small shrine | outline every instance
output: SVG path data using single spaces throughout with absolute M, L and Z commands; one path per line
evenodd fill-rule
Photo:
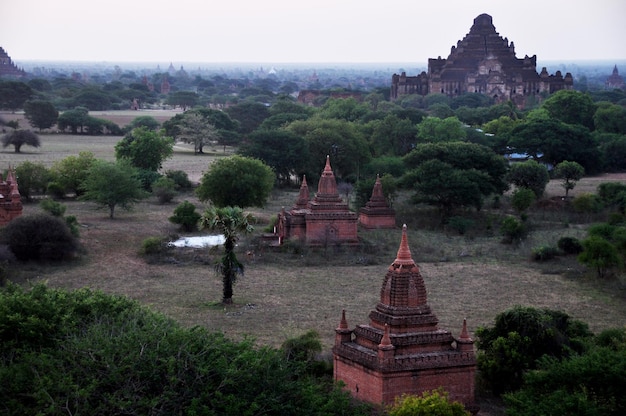
M 384 195 L 379 175 L 377 175 L 370 200 L 366 203 L 365 207 L 362 207 L 359 212 L 359 222 L 361 226 L 367 229 L 388 229 L 395 228 L 396 226 L 395 210 L 389 207 L 389 205 Z
M 303 178 L 298 197 L 291 210 L 287 211 L 283 208 L 279 214 L 276 234 L 280 245 L 287 239 L 297 239 L 303 241 L 312 246 L 323 246 L 331 244 L 343 244 L 354 245 L 358 244 L 358 218 L 356 213 L 350 211 L 347 202 L 343 201 L 337 190 L 336 180 L 330 164 L 330 160 L 327 155 L 326 164 L 318 184 L 318 190 L 313 199 L 309 201 L 309 191 L 305 176 Z
M 336 334 L 333 350 L 335 380 L 342 381 L 355 398 L 377 404 L 391 404 L 397 396 L 404 394 L 418 395 L 441 387 L 449 393 L 450 399 L 463 403 L 468 410 L 476 413 L 475 392 L 476 357 L 465 319 L 459 337 L 454 337 L 449 331 L 438 327 L 438 320 L 427 303 L 427 293 L 419 268 L 412 258 L 408 243 L 406 225 L 402 229 L 401 243 L 395 259 L 385 275 L 380 293 L 380 302 L 369 315 L 370 323 L 358 325 L 353 329 L 349 329 L 344 309 Z
M 13 219 L 17 217 L 21 216 L 23 208 L 14 169 L 9 167 L 6 180 L 5 181 L 0 172 L 0 226 L 5 225 Z

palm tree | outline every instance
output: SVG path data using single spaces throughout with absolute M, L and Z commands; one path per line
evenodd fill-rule
M 227 206 L 225 207 L 211 207 L 206 210 L 200 219 L 199 228 L 202 230 L 206 229 L 220 232 L 225 237 L 224 248 L 224 255 L 221 260 L 216 266 L 216 270 L 222 275 L 223 287 L 223 298 L 222 302 L 225 304 L 232 304 L 233 286 L 239 274 L 243 274 L 244 268 L 237 258 L 234 249 L 240 233 L 251 233 L 253 230 L 252 223 L 254 219 L 251 214 L 243 212 L 242 208 Z

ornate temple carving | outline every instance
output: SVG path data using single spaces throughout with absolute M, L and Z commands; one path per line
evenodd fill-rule
M 491 15 L 482 14 L 475 18 L 468 34 L 453 47 L 446 59 L 440 57 L 428 59 L 428 71 L 415 76 L 407 76 L 405 72 L 393 75 L 391 85 L 391 99 L 395 100 L 404 95 L 411 94 L 426 95 L 432 93 L 440 93 L 452 97 L 467 93 L 480 93 L 493 98 L 495 102 L 513 101 L 518 107 L 523 107 L 527 97 L 573 88 L 573 76 L 568 72 L 564 77 L 559 70 L 553 75 L 548 74 L 545 66 L 539 74 L 536 69 L 537 56 L 526 56 L 522 59 L 516 57 L 514 43 L 500 36 L 493 25 Z
M 449 393 L 451 399 L 463 403 L 468 410 L 476 411 L 475 392 L 476 358 L 465 320 L 459 337 L 455 337 L 447 330 L 439 328 L 437 318 L 428 304 L 426 288 L 418 266 L 412 258 L 408 243 L 405 224 L 396 258 L 390 266 L 384 278 L 380 292 L 380 301 L 369 315 L 370 323 L 358 325 L 353 329 L 349 329 L 344 310 L 337 330 L 333 350 L 335 379 L 342 381 L 355 398 L 378 404 L 392 404 L 396 397 L 406 393 L 416 395 L 442 387 Z

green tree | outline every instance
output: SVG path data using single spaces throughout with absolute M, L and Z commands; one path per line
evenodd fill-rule
M 176 185 L 173 179 L 165 177 L 160 177 L 151 184 L 152 194 L 156 196 L 160 204 L 162 204 L 171 202 L 176 194 Z
M 543 165 L 531 159 L 526 161 L 512 164 L 508 173 L 507 178 L 508 182 L 518 187 L 531 189 L 537 198 L 541 198 L 550 179 L 547 168 Z
M 584 250 L 579 254 L 577 258 L 579 262 L 587 266 L 595 269 L 597 274 L 598 278 L 604 278 L 608 276 L 613 268 L 621 264 L 621 260 L 617 248 L 609 241 L 602 237 L 598 236 L 591 236 L 581 241 Z
M 99 88 L 83 88 L 73 97 L 70 100 L 71 105 L 75 107 L 84 107 L 91 111 L 100 111 L 110 109 L 112 106 L 112 102 L 116 99 L 108 93 L 103 91 Z
M 195 92 L 189 91 L 177 91 L 169 94 L 166 100 L 167 104 L 177 107 L 181 107 L 185 112 L 188 107 L 192 107 L 196 105 L 198 101 L 199 96 Z
M 626 109 L 622 106 L 614 104 L 607 104 L 609 105 L 599 106 L 595 112 L 593 119 L 595 130 L 600 132 L 622 134 L 622 135 L 626 134 Z
M 466 410 L 462 404 L 458 402 L 451 401 L 447 392 L 441 389 L 423 392 L 420 396 L 412 395 L 403 395 L 396 398 L 394 404 L 389 407 L 388 412 L 388 416 L 471 416 L 470 412 Z
M 536 196 L 534 192 L 530 188 L 519 187 L 512 193 L 511 203 L 515 210 L 521 215 L 535 202 Z
M 270 115 L 269 109 L 263 104 L 255 102 L 245 101 L 229 107 L 224 110 L 231 118 L 239 123 L 239 132 L 243 134 L 249 134 L 258 128 L 266 118 L 267 119 Z
M 358 102 L 353 98 L 329 98 L 319 110 L 319 117 L 326 119 L 338 119 L 350 122 L 354 122 L 358 121 L 369 112 L 367 105 Z
M 50 172 L 41 162 L 36 162 L 24 161 L 15 168 L 15 172 L 18 179 L 19 191 L 21 195 L 25 200 L 30 201 L 34 193 L 44 193 L 48 184 L 50 177 Z
M 186 200 L 179 204 L 174 210 L 173 215 L 169 217 L 169 221 L 175 224 L 179 224 L 182 229 L 187 232 L 190 232 L 198 228 L 198 224 L 201 217 L 201 215 L 196 212 L 196 208 L 194 204 Z
M 244 213 L 241 208 L 228 206 L 222 207 L 216 207 L 215 206 L 207 209 L 202 216 L 199 223 L 199 228 L 220 232 L 225 237 L 224 248 L 224 254 L 216 269 L 222 274 L 223 290 L 223 297 L 222 302 L 225 304 L 232 304 L 233 290 L 233 286 L 236 281 L 238 275 L 243 274 L 244 270 L 244 266 L 237 258 L 235 251 L 235 246 L 241 233 L 247 234 L 253 231 L 252 223 L 253 217 L 248 213 Z
M 194 144 L 194 153 L 202 154 L 204 145 L 219 141 L 219 133 L 215 126 L 200 114 L 191 112 L 185 114 L 183 119 L 178 128 L 178 134 L 175 139 Z
M 0 109 L 6 109 L 14 112 L 16 110 L 23 107 L 24 103 L 33 95 L 33 90 L 26 83 L 18 81 L 4 81 L 0 80 Z
M 414 201 L 427 203 L 439 207 L 444 219 L 450 215 L 455 207 L 472 207 L 481 209 L 483 198 L 492 194 L 499 195 L 509 188 L 504 178 L 507 170 L 507 164 L 504 158 L 497 155 L 487 147 L 471 143 L 455 142 L 447 143 L 438 143 L 420 144 L 403 159 L 408 170 L 401 180 L 405 187 L 415 190 Z
M 566 191 L 565 198 L 568 199 L 568 194 L 570 190 L 574 189 L 576 182 L 580 180 L 584 175 L 584 168 L 579 164 L 575 162 L 564 161 L 555 166 L 555 176 L 562 179 L 561 185 Z
M 256 158 L 262 161 L 273 169 L 279 182 L 283 184 L 289 184 L 292 177 L 298 175 L 305 170 L 308 160 L 308 147 L 305 139 L 289 131 L 283 130 L 259 130 L 251 134 L 243 144 L 239 147 L 238 152 L 242 155 L 248 157 Z
M 68 193 L 73 193 L 80 197 L 82 190 L 81 186 L 87 175 L 89 170 L 96 160 L 93 152 L 82 151 L 77 155 L 72 155 L 54 163 L 50 170 L 52 176 L 54 185 L 50 184 L 62 197 Z
M 157 171 L 161 168 L 163 161 L 170 157 L 173 153 L 173 148 L 174 142 L 172 138 L 165 136 L 162 131 L 153 131 L 149 130 L 145 127 L 141 127 L 131 131 L 120 141 L 115 146 L 115 152 L 117 160 L 124 159 L 128 159 L 132 165 L 140 169 L 153 171 Z
M 73 134 L 77 134 L 78 132 L 83 133 L 83 126 L 87 123 L 89 118 L 88 113 L 88 109 L 79 107 L 71 110 L 68 110 L 61 113 L 58 118 L 57 123 L 59 130 L 64 131 L 69 128 Z
M 39 136 L 31 130 L 15 130 L 6 134 L 2 137 L 2 141 L 3 149 L 11 145 L 14 146 L 15 153 L 20 153 L 23 145 L 31 146 L 36 148 L 41 146 Z
M 583 126 L 590 130 L 594 128 L 593 117 L 597 107 L 593 100 L 589 94 L 574 90 L 560 90 L 553 94 L 543 102 L 542 107 L 548 112 L 549 116 L 562 122 L 569 124 L 578 124 Z
M 275 175 L 271 168 L 258 159 L 250 158 L 236 155 L 220 159 L 212 163 L 209 170 L 204 174 L 196 191 L 198 198 L 202 201 L 209 201 L 217 207 L 233 206 L 240 207 L 256 206 L 263 207 L 274 185 Z
M 150 116 L 140 116 L 133 119 L 126 128 L 126 130 L 130 131 L 136 128 L 141 127 L 145 127 L 146 129 L 155 131 L 159 128 L 160 124 L 154 117 Z
M 31 101 L 27 101 L 24 105 L 24 113 L 26 118 L 32 126 L 38 128 L 40 131 L 51 127 L 57 123 L 59 112 L 50 101 L 42 100 L 33 100 Z
M 401 119 L 397 116 L 393 114 L 388 114 L 383 120 L 375 120 L 368 123 L 365 128 L 372 131 L 369 138 L 374 156 L 381 156 L 385 155 L 394 156 L 403 156 L 409 152 L 415 144 L 416 140 L 417 128 L 409 119 Z
M 417 138 L 422 143 L 431 143 L 455 141 L 463 141 L 466 137 L 466 132 L 462 124 L 457 117 L 448 117 L 444 119 L 436 117 L 426 117 L 417 127 Z
M 114 218 L 115 207 L 119 206 L 127 210 L 131 209 L 132 205 L 148 195 L 143 191 L 141 182 L 136 178 L 137 170 L 126 161 L 119 161 L 115 163 L 100 160 L 96 160 L 89 170 L 87 176 L 81 186 L 81 190 L 84 191 L 80 198 L 82 200 L 89 200 L 109 209 L 109 218 Z

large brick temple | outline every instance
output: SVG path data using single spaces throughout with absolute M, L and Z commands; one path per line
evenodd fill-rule
M 427 292 L 418 266 L 413 260 L 409 247 L 405 225 L 402 231 L 401 243 L 396 258 L 390 266 L 384 278 L 380 294 L 380 301 L 369 315 L 370 323 L 358 325 L 353 329 L 349 329 L 344 309 L 336 334 L 333 350 L 335 380 L 345 382 L 345 387 L 356 398 L 377 404 L 392 404 L 396 396 L 406 393 L 418 395 L 441 387 L 449 393 L 450 399 L 463 403 L 469 411 L 478 411 L 475 402 L 475 384 L 476 360 L 472 340 L 468 333 L 465 320 L 459 337 L 454 337 L 449 331 L 438 327 L 438 320 L 427 303 Z
M 391 87 L 391 99 L 395 100 L 404 95 L 411 94 L 427 95 L 433 93 L 441 93 L 453 98 L 465 93 L 478 93 L 490 96 L 497 102 L 513 101 L 518 107 L 523 107 L 528 97 L 537 96 L 542 93 L 552 93 L 560 89 L 573 89 L 573 76 L 568 72 L 564 77 L 560 71 L 550 76 L 544 66 L 539 74 L 536 69 L 537 61 L 536 54 L 531 57 L 527 55 L 522 59 L 516 57 L 514 42 L 500 36 L 493 25 L 491 15 L 481 14 L 475 18 L 468 34 L 453 47 L 446 59 L 440 57 L 428 59 L 428 72 L 423 72 L 416 76 L 407 76 L 405 72 L 399 75 L 393 73 Z
M 3 179 L 2 174 L 0 174 L 0 226 L 4 225 L 13 219 L 19 217 L 22 213 L 23 208 L 16 178 L 15 172 L 10 166 L 9 168 L 6 180 Z

